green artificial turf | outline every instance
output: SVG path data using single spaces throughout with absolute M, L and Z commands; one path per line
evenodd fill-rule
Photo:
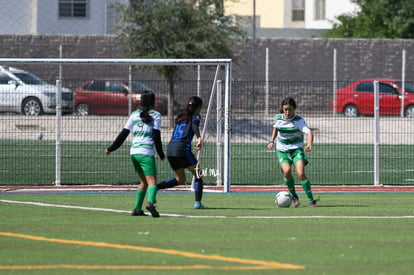
M 130 216 L 136 195 L 131 192 L 122 194 L 0 194 L 0 205 L 2 220 L 0 224 L 0 274 L 317 274 L 410 274 L 414 267 L 414 235 L 412 231 L 414 220 L 412 208 L 414 193 L 395 193 L 315 194 L 321 197 L 318 208 L 307 207 L 305 196 L 300 194 L 302 205 L 297 208 L 276 208 L 273 193 L 251 193 L 205 194 L 203 202 L 210 208 L 205 210 L 192 210 L 193 194 L 159 193 L 157 197 L 157 208 L 161 214 L 160 218 Z M 292 265 L 303 269 L 275 269 L 274 263 Z

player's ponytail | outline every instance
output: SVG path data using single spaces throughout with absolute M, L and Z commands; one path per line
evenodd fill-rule
M 155 101 L 155 96 L 153 92 L 151 91 L 144 91 L 141 95 L 140 102 L 138 108 L 140 110 L 141 110 L 140 116 L 143 122 L 146 123 L 151 123 L 153 120 L 152 116 L 147 112 L 152 109 L 154 107 Z
M 202 100 L 200 97 L 196 96 L 192 96 L 189 100 L 187 105 L 183 108 L 177 116 L 175 122 L 177 124 L 184 122 L 189 122 L 191 118 L 195 112 L 195 110 L 201 106 L 202 106 Z

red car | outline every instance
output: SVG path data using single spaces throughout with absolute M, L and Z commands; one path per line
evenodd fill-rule
M 146 90 L 153 90 L 138 81 L 133 81 L 130 89 L 128 85 L 128 81 L 114 80 L 92 80 L 84 83 L 74 91 L 75 113 L 82 116 L 92 114 L 111 114 L 115 115 L 124 114 L 128 114 L 129 110 L 128 97 L 129 92 L 131 89 L 131 110 L 135 111 L 139 103 L 141 93 Z M 156 94 L 156 100 L 154 108 L 163 115 L 167 115 L 168 105 L 168 100 L 167 96 Z
M 393 79 L 379 79 L 367 79 L 354 82 L 342 89 L 336 90 L 336 104 L 334 105 L 334 100 L 331 101 L 331 110 L 334 110 L 334 106 L 336 106 L 336 113 L 342 113 L 347 117 L 355 117 L 361 115 L 374 115 L 374 81 L 379 81 L 379 103 L 380 107 L 379 111 L 381 115 L 400 115 L 403 96 L 402 81 Z M 414 85 L 408 82 L 405 82 L 404 105 L 404 116 L 409 117 L 414 117 Z

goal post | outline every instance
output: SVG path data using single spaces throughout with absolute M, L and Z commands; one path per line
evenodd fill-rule
M 0 64 L 15 65 L 59 65 L 59 72 L 57 82 L 60 87 L 62 82 L 61 65 L 116 65 L 137 66 L 215 66 L 223 68 L 224 72 L 224 80 L 218 80 L 214 85 L 219 87 L 221 93 L 221 87 L 224 83 L 224 106 L 223 115 L 224 119 L 219 118 L 213 123 L 220 123 L 223 121 L 223 133 L 219 129 L 216 135 L 223 135 L 223 151 L 221 148 L 220 137 L 217 136 L 217 165 L 222 165 L 219 170 L 223 171 L 220 180 L 217 180 L 218 185 L 222 185 L 224 192 L 230 192 L 231 180 L 230 175 L 231 165 L 230 160 L 231 146 L 230 142 L 231 136 L 231 96 L 232 90 L 231 86 L 232 68 L 232 59 L 152 59 L 116 58 L 0 58 Z M 61 183 L 60 155 L 61 149 L 61 144 L 60 140 L 61 134 L 61 109 L 60 100 L 57 100 L 56 113 L 56 144 L 55 185 L 59 186 Z M 221 97 L 217 97 L 220 102 L 222 105 Z M 221 111 L 221 106 L 216 107 L 222 112 Z

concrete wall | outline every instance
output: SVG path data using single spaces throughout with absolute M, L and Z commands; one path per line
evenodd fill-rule
M 381 40 L 359 39 L 269 39 L 257 41 L 254 52 L 251 44 L 235 46 L 235 50 L 240 56 L 234 61 L 233 70 L 233 79 L 249 81 L 254 80 L 261 81 L 265 80 L 266 48 L 269 52 L 269 81 L 300 81 L 304 80 L 317 81 L 331 81 L 333 74 L 333 50 L 337 49 L 337 80 L 342 81 L 351 81 L 364 78 L 379 77 L 401 78 L 402 64 L 402 49 L 407 51 L 406 80 L 414 80 L 414 40 Z M 0 57 L 7 58 L 55 58 L 59 57 L 59 46 L 62 45 L 64 58 L 121 58 L 126 57 L 116 37 L 104 36 L 46 36 L 16 35 L 0 35 Z M 64 77 L 69 80 L 78 78 L 89 79 L 97 76 L 104 77 L 123 77 L 125 72 L 114 70 L 103 72 L 104 68 L 100 66 L 92 69 L 88 66 L 67 66 L 64 71 Z M 41 70 L 33 69 L 33 66 L 22 66 L 49 81 L 54 81 L 56 77 L 56 66 L 43 66 Z M 139 78 L 146 79 L 159 79 L 156 73 L 141 70 L 137 72 Z M 195 80 L 193 69 L 189 74 L 184 74 L 184 78 L 189 77 Z M 202 78 L 208 79 L 207 74 L 202 74 Z

